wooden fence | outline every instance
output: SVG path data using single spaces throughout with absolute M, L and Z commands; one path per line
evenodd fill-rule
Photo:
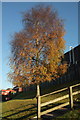
M 73 96 L 80 93 L 80 89 L 73 92 L 73 88 L 74 88 L 80 85 L 80 83 L 75 85 L 74 85 L 67 88 L 61 89 L 57 91 L 55 91 L 51 93 L 40 96 L 39 94 L 37 97 L 37 107 L 38 105 L 37 110 L 37 119 L 40 119 L 42 115 L 49 113 L 55 110 L 59 109 L 68 105 L 70 105 L 71 110 L 73 107 Z M 60 92 L 64 91 L 67 90 L 70 92 L 68 94 L 64 95 L 61 97 L 59 97 L 53 100 L 47 101 L 49 102 L 41 103 L 41 99 L 44 97 L 57 93 L 62 93 Z M 66 102 L 55 107 L 48 109 L 44 111 L 41 111 L 41 108 L 45 106 L 49 105 L 53 103 L 58 102 L 65 99 L 68 98 L 70 99 Z

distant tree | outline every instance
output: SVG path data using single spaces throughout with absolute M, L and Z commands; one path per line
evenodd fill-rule
M 65 47 L 65 41 L 63 38 L 63 37 L 65 33 L 63 20 L 59 18 L 59 17 L 56 11 L 54 10 L 52 10 L 51 6 L 49 6 L 39 5 L 35 7 L 31 9 L 31 10 L 24 13 L 23 14 L 23 30 L 19 32 L 14 34 L 13 39 L 11 42 L 11 54 L 12 52 L 10 59 L 10 66 L 12 70 L 9 74 L 9 77 L 11 81 L 14 85 L 23 86 L 29 84 L 35 84 L 39 85 L 40 82 L 49 81 L 58 78 L 58 77 L 66 72 L 67 65 L 62 63 L 61 60 L 61 56 L 63 56 Z

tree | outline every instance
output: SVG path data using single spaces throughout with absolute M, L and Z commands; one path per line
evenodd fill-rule
M 30 11 L 23 13 L 23 20 L 22 20 L 24 27 L 23 25 L 23 30 L 19 32 L 14 34 L 13 39 L 11 42 L 11 54 L 12 52 L 10 59 L 10 66 L 12 70 L 13 71 L 9 73 L 9 77 L 11 81 L 14 85 L 23 86 L 27 84 L 35 84 L 39 85 L 40 82 L 49 81 L 57 78 L 66 72 L 66 69 L 67 65 L 61 62 L 61 56 L 63 56 L 65 47 L 65 41 L 63 38 L 63 37 L 65 33 L 64 27 L 64 23 L 62 19 L 60 19 L 56 11 L 54 10 L 52 10 L 51 6 L 46 6 L 38 5 L 30 10 Z

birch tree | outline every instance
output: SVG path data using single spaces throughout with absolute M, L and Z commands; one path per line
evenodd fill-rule
M 64 21 L 60 18 L 59 18 L 58 14 L 54 8 L 53 10 L 51 6 L 45 6 L 39 5 L 23 13 L 23 17 L 22 21 L 23 25 L 23 29 L 19 32 L 14 34 L 14 35 L 11 41 L 11 50 L 10 63 L 11 71 L 9 74 L 9 78 L 10 80 L 14 85 L 23 86 L 31 84 L 35 84 L 38 86 L 40 82 L 43 82 L 53 80 L 59 77 L 66 72 L 67 65 L 62 63 L 61 60 L 61 56 L 63 56 L 65 47 L 65 41 L 63 37 L 65 33 L 64 26 Z

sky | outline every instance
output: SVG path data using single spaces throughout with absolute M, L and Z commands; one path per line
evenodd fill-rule
M 9 63 L 9 58 L 11 53 L 10 53 L 11 51 L 10 44 L 9 44 L 12 39 L 11 35 L 12 36 L 13 36 L 15 32 L 19 32 L 23 27 L 22 20 L 22 12 L 30 10 L 31 8 L 36 6 L 38 4 L 43 4 L 40 2 L 3 2 L 2 5 L 2 84 L 0 89 L 5 89 L 14 87 L 13 86 L 9 81 L 8 83 L 8 79 L 7 74 L 10 70 L 8 63 Z M 64 19 L 66 33 L 64 37 L 64 38 L 66 42 L 66 48 L 65 52 L 67 52 L 69 49 L 70 51 L 69 46 L 70 46 L 74 47 L 78 45 L 78 3 L 76 2 L 44 2 L 44 4 L 48 5 L 52 5 L 52 7 L 56 9 L 58 12 L 60 18 Z
M 80 21 L 79 23 L 80 19 L 80 13 L 79 15 L 80 11 L 80 1 L 78 4 L 78 26 L 80 26 Z M 78 27 L 78 42 L 80 45 L 80 39 L 79 35 L 80 31 L 80 27 Z
M 2 82 L 2 19 L 0 19 L 0 38 L 1 36 L 0 45 L 0 83 Z M 2 15 L 2 3 L 0 1 L 0 18 L 3 18 L 1 17 Z M 1 88 L 1 85 L 3 84 L 0 84 L 0 88 Z

